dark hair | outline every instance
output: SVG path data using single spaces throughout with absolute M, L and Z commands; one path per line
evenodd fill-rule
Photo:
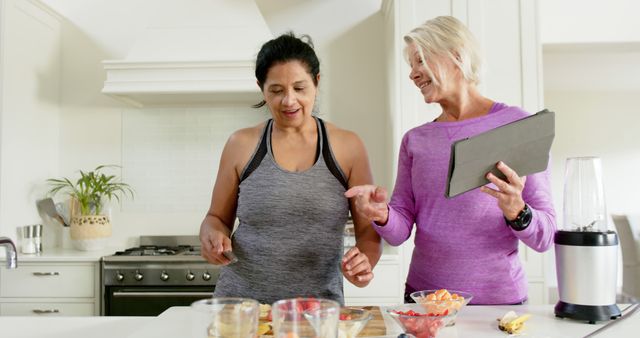
M 300 62 L 307 67 L 307 72 L 311 75 L 314 85 L 318 86 L 317 79 L 317 75 L 319 74 L 320 66 L 318 58 L 313 48 L 313 43 L 311 38 L 307 35 L 301 35 L 299 39 L 293 32 L 288 32 L 263 44 L 257 56 L 255 70 L 255 76 L 262 91 L 269 70 L 273 65 L 295 60 Z M 266 102 L 264 100 L 259 103 L 252 106 L 258 108 L 264 106 Z

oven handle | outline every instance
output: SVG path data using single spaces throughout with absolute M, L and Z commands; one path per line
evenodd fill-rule
M 121 292 L 117 291 L 112 293 L 113 297 L 124 297 L 122 298 L 131 297 L 150 297 L 167 296 L 171 297 L 172 296 L 184 296 L 211 297 L 214 292 Z

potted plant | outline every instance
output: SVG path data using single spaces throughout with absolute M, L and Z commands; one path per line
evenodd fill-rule
M 75 182 L 67 178 L 55 179 L 48 179 L 47 181 L 51 187 L 49 194 L 66 193 L 72 200 L 70 232 L 72 242 L 78 250 L 95 250 L 104 248 L 107 240 L 111 235 L 111 225 L 109 216 L 104 214 L 104 208 L 106 203 L 114 199 L 120 202 L 120 198 L 128 194 L 133 198 L 133 191 L 129 185 L 120 181 L 115 175 L 108 175 L 100 171 L 109 167 L 118 167 L 113 165 L 101 165 L 89 172 L 79 171 L 81 177 Z

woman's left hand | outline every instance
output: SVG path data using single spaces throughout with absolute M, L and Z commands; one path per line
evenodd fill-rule
M 497 190 L 485 186 L 481 187 L 481 191 L 486 193 L 492 196 L 498 200 L 498 205 L 507 220 L 514 220 L 523 209 L 524 209 L 525 203 L 522 197 L 522 192 L 525 186 L 526 177 L 519 177 L 516 172 L 506 165 L 504 162 L 500 161 L 496 166 L 506 177 L 507 181 L 501 179 L 491 173 L 487 173 L 486 178 L 498 188 Z
M 368 257 L 356 247 L 352 247 L 343 257 L 341 266 L 344 277 L 353 284 L 359 287 L 366 287 L 373 278 L 372 268 Z

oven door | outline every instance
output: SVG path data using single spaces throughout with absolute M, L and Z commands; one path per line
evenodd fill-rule
M 213 290 L 213 286 L 137 286 L 133 287 L 119 286 L 106 286 L 104 296 L 104 315 L 109 316 L 156 316 L 173 306 L 188 306 L 193 302 L 200 299 L 212 297 Z

